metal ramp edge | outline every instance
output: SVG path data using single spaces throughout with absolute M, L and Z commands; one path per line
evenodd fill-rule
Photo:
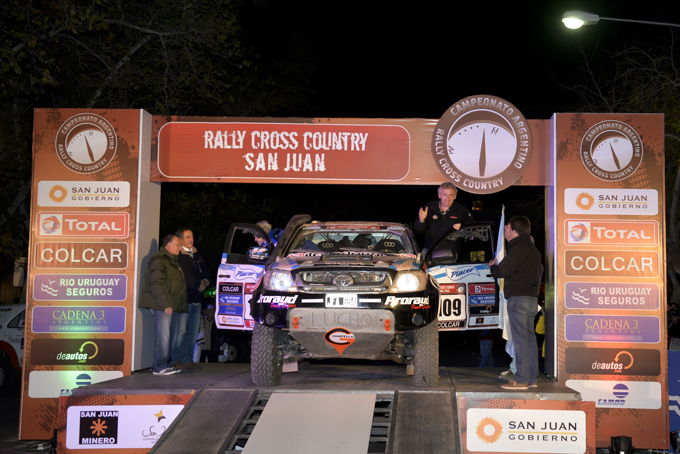
M 180 414 L 150 451 L 149 454 L 184 454 L 190 452 L 194 454 L 222 454 L 241 423 L 257 392 L 256 390 L 236 390 L 202 389 L 189 402 Z

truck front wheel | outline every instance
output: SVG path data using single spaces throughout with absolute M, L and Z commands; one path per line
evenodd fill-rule
M 281 382 L 283 359 L 278 347 L 278 342 L 282 334 L 280 329 L 261 324 L 256 321 L 254 324 L 252 340 L 251 355 L 251 375 L 253 383 L 259 386 L 276 386 Z
M 430 387 L 439 385 L 439 343 L 438 324 L 436 320 L 424 327 L 414 330 L 414 358 L 413 356 L 414 371 L 413 382 L 415 386 L 422 387 Z

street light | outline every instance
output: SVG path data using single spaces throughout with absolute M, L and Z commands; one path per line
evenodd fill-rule
M 642 24 L 659 25 L 671 27 L 680 27 L 680 24 L 677 24 L 665 22 L 641 21 L 642 20 L 623 19 L 607 17 L 602 17 L 596 14 L 580 11 L 568 11 L 563 14 L 562 20 L 566 27 L 572 29 L 577 29 L 584 25 L 592 25 L 596 24 L 601 20 L 606 20 L 622 22 L 640 23 Z

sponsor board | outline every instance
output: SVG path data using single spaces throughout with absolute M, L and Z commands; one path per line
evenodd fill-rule
M 634 221 L 600 220 L 587 221 L 583 220 L 567 220 L 565 224 L 565 244 L 570 245 L 612 245 L 635 246 L 657 246 L 659 225 L 657 221 Z
M 564 195 L 564 209 L 567 214 L 586 215 L 620 215 L 643 216 L 654 216 L 658 214 L 658 191 L 653 189 L 616 189 L 594 188 L 566 188 Z
M 565 307 L 572 309 L 594 309 L 658 310 L 660 306 L 660 293 L 658 284 L 648 283 L 642 283 L 568 282 L 565 286 Z
M 121 242 L 37 242 L 35 247 L 34 266 L 39 269 L 50 268 L 91 269 L 126 269 L 128 265 L 128 244 Z
M 127 276 L 123 274 L 37 274 L 34 276 L 33 299 L 40 301 L 125 301 L 127 294 Z
M 565 318 L 565 339 L 570 342 L 604 342 L 637 343 L 660 343 L 661 322 L 658 316 L 596 315 L 568 314 Z
M 124 360 L 124 341 L 120 339 L 33 339 L 30 354 L 30 363 L 34 365 L 84 365 L 89 366 L 112 365 L 122 365 Z
M 56 237 L 117 238 L 127 238 L 129 233 L 129 214 L 124 212 L 114 213 L 68 212 L 38 212 L 37 219 L 36 235 L 41 238 L 50 237 Z
M 594 401 L 597 408 L 616 408 L 639 409 L 660 409 L 662 404 L 662 399 L 661 384 L 657 382 L 597 380 L 567 380 L 565 385 L 581 393 L 582 400 L 587 401 Z
M 656 278 L 659 274 L 659 252 L 651 251 L 594 250 L 565 250 L 564 255 L 564 275 L 570 276 L 609 277 L 638 278 Z
M 151 449 L 184 408 L 184 405 L 116 405 L 114 406 L 70 406 L 67 411 L 66 432 L 66 448 L 71 449 Z
M 567 347 L 565 354 L 565 362 L 566 372 L 570 374 L 599 375 L 629 375 L 639 376 L 643 375 L 654 376 L 660 375 L 660 353 L 657 349 L 604 348 L 589 348 Z
M 44 207 L 108 207 L 117 208 L 128 207 L 130 203 L 130 183 L 126 181 L 108 181 L 104 182 L 84 181 L 38 181 L 37 205 Z
M 552 452 L 581 454 L 586 452 L 586 415 L 584 411 L 554 410 L 475 408 L 469 408 L 466 413 L 467 424 L 466 441 L 468 451 L 495 452 L 540 453 Z
M 124 377 L 122 371 L 72 371 L 62 370 L 60 371 L 31 371 L 29 375 L 28 388 L 28 395 L 32 398 L 57 398 L 61 396 L 70 396 L 74 388 Z
M 121 306 L 34 306 L 32 310 L 31 329 L 35 333 L 124 333 L 126 328 L 126 308 Z

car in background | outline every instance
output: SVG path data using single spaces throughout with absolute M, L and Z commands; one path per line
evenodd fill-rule
M 254 321 L 251 360 L 251 375 L 254 383 L 261 386 L 275 386 L 280 382 L 283 362 L 293 362 L 303 358 L 345 358 L 379 360 L 390 360 L 407 365 L 416 386 L 433 386 L 439 382 L 437 317 L 440 298 L 438 284 L 426 271 L 410 228 L 402 224 L 383 222 L 312 222 L 309 215 L 297 215 L 288 223 L 277 246 L 270 252 L 262 275 L 251 299 L 251 315 Z
M 458 230 L 452 229 L 439 240 L 427 251 L 425 260 L 428 265 L 428 272 L 439 283 L 440 295 L 438 325 L 440 331 L 475 330 L 499 328 L 499 300 L 498 287 L 491 274 L 488 263 L 495 257 L 495 225 L 489 221 L 464 225 Z
M 0 305 L 0 393 L 5 393 L 11 391 L 14 387 L 19 376 L 22 367 L 25 329 L 25 304 Z

